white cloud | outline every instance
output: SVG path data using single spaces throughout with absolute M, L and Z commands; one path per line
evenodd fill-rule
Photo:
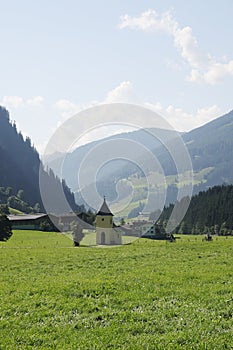
M 17 96 L 3 96 L 2 100 L 0 103 L 2 105 L 8 108 L 12 108 L 16 109 L 21 107 L 30 106 L 38 107 L 39 106 L 44 102 L 44 98 L 41 96 L 36 96 L 29 99 L 24 99 L 23 97 Z
M 202 125 L 212 120 L 221 115 L 221 109 L 216 105 L 214 105 L 206 108 L 202 108 L 197 110 L 196 119 L 196 123 L 197 121 L 198 126 Z
M 27 100 L 26 102 L 28 105 L 35 106 L 39 106 L 44 102 L 44 98 L 41 96 L 36 96 L 32 98 Z
M 55 107 L 62 112 L 63 119 L 68 118 L 84 109 L 90 108 L 97 105 L 106 103 L 139 103 L 139 99 L 136 95 L 134 90 L 133 85 L 130 81 L 124 81 L 113 89 L 109 91 L 103 101 L 92 101 L 87 104 L 78 104 L 66 99 L 60 99 L 55 103 Z M 61 122 L 60 120 L 59 126 Z
M 185 112 L 182 108 L 178 108 L 171 105 L 166 107 L 161 106 L 159 103 L 155 104 L 150 103 L 146 103 L 145 106 L 153 110 L 159 114 L 167 120 L 176 130 L 181 131 L 189 131 L 202 125 L 220 116 L 222 112 L 220 108 L 216 105 L 211 106 L 198 109 L 195 113 L 191 113 Z
M 208 67 L 209 62 L 210 58 L 199 49 L 197 39 L 193 36 L 192 32 L 192 28 L 188 27 L 184 27 L 183 29 L 178 28 L 171 34 L 173 34 L 175 46 L 179 49 L 183 58 L 187 61 L 190 66 L 190 67 L 199 69 Z
M 157 11 L 152 10 L 148 10 L 148 11 L 142 13 L 140 16 L 136 17 L 132 17 L 128 15 L 125 15 L 120 17 L 121 21 L 118 28 L 123 29 L 127 27 L 128 27 L 132 29 L 140 29 L 144 31 L 150 32 L 154 32 L 160 30 L 166 31 L 166 32 L 170 34 L 174 32 L 175 31 L 177 26 L 177 22 L 173 19 L 170 13 L 171 12 L 166 12 L 161 15 L 156 12 Z
M 85 109 L 90 108 L 96 105 L 100 104 L 100 102 L 96 101 L 91 101 L 90 103 L 86 104 L 78 104 L 66 99 L 59 99 L 55 104 L 55 108 L 61 111 L 63 120 L 68 118 Z M 62 122 L 63 121 L 60 121 L 59 120 L 58 125 L 59 127 Z
M 96 105 L 106 103 L 130 103 L 140 105 L 151 109 L 166 119 L 167 122 L 170 123 L 173 128 L 179 131 L 187 131 L 200 126 L 210 121 L 215 118 L 220 116 L 222 112 L 218 106 L 216 105 L 200 108 L 194 113 L 187 112 L 180 108 L 171 105 L 167 106 L 163 106 L 158 102 L 155 103 L 147 102 L 142 103 L 136 94 L 133 85 L 130 81 L 124 81 L 116 87 L 108 92 L 106 97 L 102 102 L 94 101 L 88 105 L 82 106 L 68 100 L 64 99 L 57 101 L 55 106 L 60 110 L 61 110 L 63 119 L 65 119 L 84 109 L 90 108 Z M 107 130 L 97 130 L 98 138 L 105 137 L 107 134 Z M 63 121 L 62 120 L 58 123 L 57 127 L 61 125 Z M 89 140 L 89 135 L 87 135 L 85 141 Z M 111 134 L 113 130 L 108 129 L 110 134 Z M 118 131 L 114 130 L 114 134 Z M 94 138 L 97 138 L 96 134 Z
M 61 111 L 62 120 L 58 121 L 57 126 L 55 127 L 59 127 L 62 124 L 65 119 L 69 118 L 73 115 L 77 113 L 81 110 L 81 107 L 79 105 L 72 102 L 66 99 L 60 99 L 55 103 L 55 107 L 59 110 Z
M 104 103 L 139 103 L 139 98 L 136 96 L 135 91 L 133 87 L 133 84 L 129 81 L 123 81 L 122 83 L 115 88 L 109 91 L 105 100 L 104 99 Z
M 11 107 L 15 108 L 22 107 L 24 104 L 23 98 L 18 96 L 3 96 L 1 103 L 3 106 L 7 107 Z
M 80 107 L 76 104 L 66 99 L 62 99 L 58 100 L 55 104 L 56 108 L 57 108 L 62 111 L 69 113 L 73 113 L 72 114 L 78 111 Z
M 219 82 L 224 78 L 228 76 L 233 76 L 233 60 L 232 60 L 227 63 L 215 63 L 210 66 L 208 70 L 204 75 L 204 81 L 206 81 L 208 83 L 213 85 Z
M 126 15 L 120 17 L 120 21 L 119 28 L 122 29 L 128 28 L 142 30 L 142 31 L 155 33 L 158 31 L 163 31 L 173 37 L 175 47 L 180 51 L 182 57 L 189 65 L 191 69 L 190 75 L 187 78 L 188 81 L 205 83 L 214 85 L 214 84 L 218 83 L 228 76 L 233 76 L 233 60 L 226 62 L 217 62 L 214 57 L 202 51 L 199 47 L 198 42 L 194 35 L 193 36 L 192 28 L 188 26 L 182 28 L 170 12 L 167 12 L 160 14 L 153 10 L 148 10 L 137 17 L 133 17 Z

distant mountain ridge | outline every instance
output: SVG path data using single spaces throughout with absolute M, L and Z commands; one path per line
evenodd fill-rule
M 194 194 L 216 185 L 229 184 L 233 184 L 233 111 L 189 132 L 181 134 L 183 140 L 190 155 L 194 172 Z M 176 133 L 170 130 L 161 130 L 162 143 L 159 143 L 150 133 L 150 129 L 146 130 L 139 130 L 114 136 L 90 143 L 78 148 L 66 156 L 63 169 L 63 176 L 73 191 L 77 191 L 77 198 L 82 201 L 77 186 L 77 174 L 81 163 L 85 156 L 102 142 L 119 138 L 126 138 L 143 145 L 155 155 L 162 167 L 167 180 L 168 188 L 168 194 L 166 204 L 175 200 L 177 191 L 176 177 L 177 173 L 176 167 L 165 145 L 171 143 Z M 106 195 L 111 201 L 116 195 L 116 182 L 120 180 L 126 180 L 134 175 L 138 177 L 144 176 L 136 165 L 131 164 L 121 160 L 116 160 L 110 164 L 106 164 L 103 168 L 98 171 L 96 182 L 99 192 Z M 56 171 L 59 164 L 59 157 L 48 164 Z M 87 174 L 93 170 L 90 165 L 86 170 Z M 142 193 L 141 200 L 146 197 L 146 193 Z M 145 162 L 147 161 L 145 155 Z
M 96 148 L 104 142 L 112 141 L 120 139 L 138 143 L 142 145 L 147 149 L 152 150 L 156 147 L 160 147 L 161 142 L 154 137 L 154 131 L 159 130 L 159 136 L 161 137 L 161 141 L 165 143 L 172 139 L 177 132 L 173 130 L 157 129 L 141 129 L 140 130 L 122 133 L 107 137 L 106 138 L 88 143 L 77 148 L 73 151 L 65 155 L 64 159 L 61 153 L 51 155 L 45 159 L 45 163 L 57 174 L 60 174 L 62 168 L 62 176 L 66 181 L 68 185 L 73 191 L 77 191 L 77 176 L 81 163 L 88 153 Z M 130 166 L 129 170 L 125 168 L 126 163 L 122 160 L 115 160 L 110 166 L 106 166 L 99 175 L 99 180 L 103 177 L 106 179 L 114 174 L 115 177 L 122 177 L 122 175 L 117 173 L 123 171 L 120 169 L 125 169 L 129 174 L 136 170 L 135 166 Z M 92 170 L 90 165 L 90 168 L 85 169 L 87 173 Z M 122 152 L 124 152 L 124 148 L 122 148 Z

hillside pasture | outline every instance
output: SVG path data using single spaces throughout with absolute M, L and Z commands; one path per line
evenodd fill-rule
M 163 195 L 163 191 L 167 190 L 167 186 L 174 185 L 178 188 L 182 188 L 184 186 L 190 185 L 190 175 L 184 173 L 179 176 L 179 182 L 177 175 L 171 175 L 163 177 L 162 175 L 156 172 L 151 172 L 147 177 L 133 176 L 129 177 L 127 180 L 131 185 L 133 189 L 133 197 L 129 196 L 124 198 L 120 198 L 119 203 L 117 202 L 111 206 L 112 211 L 117 213 L 117 219 L 120 220 L 123 216 L 127 221 L 131 221 L 128 218 L 129 213 L 134 209 L 139 207 L 140 204 L 146 204 L 148 195 L 148 183 L 153 184 L 157 184 L 150 188 L 150 195 L 155 195 L 155 199 L 160 191 Z M 213 171 L 214 167 L 209 167 L 193 173 L 193 181 L 192 186 L 197 185 L 204 184 L 207 180 L 207 176 Z M 124 206 L 126 207 L 120 211 L 121 206 L 122 208 L 123 201 L 130 203 Z M 124 179 L 120 182 L 125 183 L 127 179 Z
M 15 215 L 20 215 L 23 214 L 21 215 L 25 214 L 19 210 L 9 207 L 10 214 Z
M 202 242 L 202 236 L 180 236 L 176 243 L 139 239 L 130 245 L 108 249 L 80 247 L 74 249 L 72 240 L 63 234 L 29 231 L 15 231 L 11 239 L 5 243 L 0 243 L 0 256 L 1 264 L 0 349 L 82 349 L 188 349 L 233 349 L 233 293 L 232 288 L 233 238 L 215 237 L 213 242 Z

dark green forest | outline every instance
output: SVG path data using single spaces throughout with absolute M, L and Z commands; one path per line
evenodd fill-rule
M 4 108 L 0 106 L 0 162 L 1 166 L 0 171 L 0 204 L 7 204 L 13 208 L 21 210 L 25 212 L 30 212 L 32 208 L 35 211 L 44 211 L 43 204 L 41 198 L 39 184 L 39 171 L 42 164 L 40 160 L 39 155 L 32 143 L 29 137 L 24 138 L 21 133 L 17 129 L 16 124 L 10 120 L 8 111 Z M 53 205 L 53 211 L 59 213 L 63 212 L 63 207 L 59 205 L 59 198 L 56 198 L 56 193 L 59 193 L 60 186 L 62 187 L 70 207 L 74 210 L 78 210 L 81 208 L 76 205 L 73 194 L 64 181 L 55 176 L 52 170 L 44 169 L 42 166 L 42 178 L 47 187 L 52 190 L 53 196 L 53 202 L 56 203 L 56 209 Z
M 191 234 L 200 234 L 207 233 L 225 235 L 233 234 L 233 185 L 223 186 L 215 186 L 192 197 L 187 213 L 181 223 L 176 229 L 176 233 Z M 169 206 L 165 207 L 159 219 L 161 223 L 165 225 L 175 205 L 171 204 Z M 182 206 L 182 202 L 185 198 L 178 203 Z

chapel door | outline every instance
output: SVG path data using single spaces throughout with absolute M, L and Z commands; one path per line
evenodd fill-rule
M 102 232 L 101 235 L 101 244 L 104 245 L 106 241 L 105 236 L 105 232 Z

